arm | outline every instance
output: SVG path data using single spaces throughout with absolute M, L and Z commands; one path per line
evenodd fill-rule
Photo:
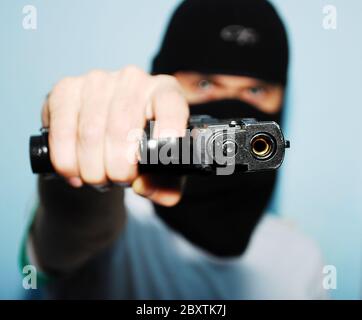
M 55 179 L 47 180 L 41 177 L 38 181 L 39 196 L 40 200 L 30 233 L 32 243 L 35 255 L 40 266 L 46 273 L 56 275 L 71 272 L 84 264 L 89 259 L 108 246 L 118 237 L 124 225 L 126 217 L 123 199 L 124 190 L 120 187 L 114 187 L 110 190 L 102 193 L 89 186 L 85 186 L 77 189 L 70 186 L 63 179 Z
M 183 135 L 187 124 L 188 116 L 188 105 L 176 80 L 170 76 L 151 76 L 134 67 L 128 67 L 118 72 L 93 71 L 84 76 L 64 79 L 57 84 L 49 95 L 42 112 L 42 125 L 49 128 L 49 142 L 51 162 L 60 179 L 47 180 L 39 177 L 39 196 L 40 200 L 30 234 L 30 239 L 36 259 L 42 270 L 50 274 L 60 274 L 69 273 L 85 264 L 88 260 L 113 242 L 120 233 L 125 224 L 126 215 L 123 200 L 123 189 L 117 185 L 107 192 L 100 193 L 88 185 L 100 185 L 110 182 L 132 185 L 134 191 L 159 204 L 169 206 L 176 204 L 181 196 L 181 183 L 173 183 L 167 186 L 150 177 L 139 175 L 137 168 L 136 153 L 138 149 L 138 140 L 129 140 L 129 134 L 144 127 L 148 119 L 156 119 L 154 134 L 156 138 L 162 135 L 162 131 L 172 129 L 176 137 Z

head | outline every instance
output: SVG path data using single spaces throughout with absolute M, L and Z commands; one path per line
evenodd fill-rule
M 272 120 L 280 122 L 287 79 L 288 55 L 288 48 L 286 32 L 282 22 L 272 5 L 265 0 L 185 0 L 176 10 L 171 19 L 160 50 L 153 62 L 152 74 L 171 74 L 177 78 L 183 89 L 190 106 L 190 114 L 208 114 L 214 117 L 225 118 L 233 118 L 252 117 L 258 120 Z M 201 177 L 188 177 L 183 197 L 180 203 L 171 209 L 155 205 L 156 213 L 170 226 L 196 245 L 218 256 L 233 256 L 241 254 L 245 249 L 254 228 L 270 199 L 276 180 L 276 172 L 225 176 Z
M 160 50 L 153 62 L 152 73 L 162 73 L 174 75 L 179 81 L 191 106 L 195 104 L 209 102 L 214 100 L 235 99 L 248 103 L 259 110 L 270 114 L 277 113 L 282 107 L 285 87 L 287 82 L 288 54 L 287 35 L 283 24 L 277 13 L 270 3 L 265 0 L 185 0 L 177 9 L 173 15 L 168 27 Z

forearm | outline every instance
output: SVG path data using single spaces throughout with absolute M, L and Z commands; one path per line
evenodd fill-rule
M 112 243 L 120 233 L 125 223 L 126 215 L 123 200 L 124 190 L 120 187 L 114 187 L 109 191 L 101 193 L 88 186 L 77 189 L 71 187 L 61 179 L 46 180 L 40 177 L 38 183 L 40 200 L 30 234 L 37 261 L 44 272 L 59 274 L 70 272 L 81 266 L 90 258 Z

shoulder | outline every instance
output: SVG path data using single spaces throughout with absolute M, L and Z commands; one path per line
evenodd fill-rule
M 274 298 L 299 299 L 308 299 L 325 298 L 325 293 L 322 287 L 323 275 L 323 261 L 320 249 L 316 242 L 300 230 L 288 220 L 282 218 L 270 215 L 266 215 L 261 221 L 255 230 L 247 251 L 243 258 L 243 264 L 246 265 L 254 276 L 255 282 L 255 287 L 264 286 L 264 292 L 267 297 L 270 292 Z M 264 285 L 259 282 L 264 281 Z

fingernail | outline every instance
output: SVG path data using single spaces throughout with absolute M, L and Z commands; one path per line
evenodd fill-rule
M 181 196 L 178 194 L 169 194 L 171 195 L 163 196 L 161 202 L 161 203 L 163 206 L 167 206 L 170 207 L 176 205 L 180 200 Z
M 132 184 L 132 187 L 135 192 L 142 195 L 144 194 L 144 190 L 145 188 L 143 180 L 140 178 L 138 178 L 134 180 Z
M 78 177 L 72 177 L 68 179 L 68 182 L 72 187 L 76 188 L 80 188 L 83 184 L 82 180 Z

